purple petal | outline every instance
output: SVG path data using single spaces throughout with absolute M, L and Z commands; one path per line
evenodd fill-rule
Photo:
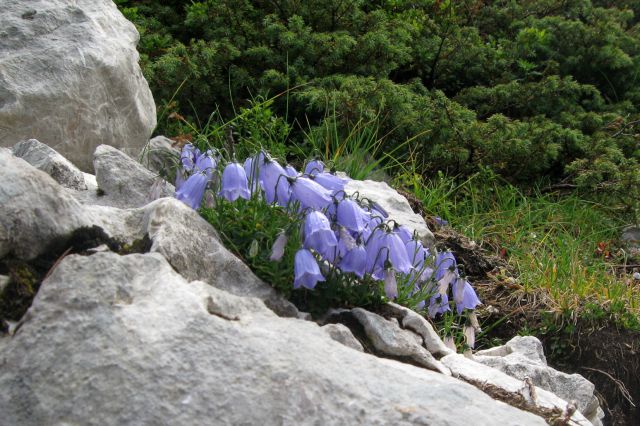
M 320 270 L 316 260 L 311 252 L 306 249 L 299 249 L 295 256 L 294 263 L 294 288 L 296 289 L 301 287 L 301 286 L 309 289 L 313 289 L 319 281 L 324 281 L 325 279 Z

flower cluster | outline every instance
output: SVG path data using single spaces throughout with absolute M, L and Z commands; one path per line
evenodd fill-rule
M 232 202 L 240 198 L 262 197 L 266 203 L 279 205 L 298 217 L 302 225 L 300 246 L 294 257 L 294 287 L 312 289 L 320 282 L 325 281 L 327 273 L 348 274 L 354 279 L 371 279 L 383 283 L 386 296 L 391 299 L 398 297 L 399 287 L 412 293 L 425 296 L 419 307 L 426 307 L 431 317 L 450 310 L 449 296 L 452 296 L 458 315 L 467 309 L 472 310 L 481 303 L 469 282 L 460 274 L 453 254 L 449 252 L 436 253 L 425 247 L 408 228 L 389 219 L 386 211 L 375 202 L 350 196 L 343 190 L 350 179 L 326 170 L 324 164 L 318 160 L 309 161 L 301 174 L 290 165 L 283 166 L 263 152 L 248 158 L 243 163 L 229 162 L 222 169 L 220 179 L 216 179 L 222 159 L 211 151 L 201 152 L 192 145 L 185 145 L 181 155 L 181 164 L 176 183 L 176 198 L 195 209 L 201 205 L 207 185 L 216 187 L 218 196 Z M 281 261 L 287 244 L 287 234 L 284 230 L 277 237 L 272 248 L 271 261 Z

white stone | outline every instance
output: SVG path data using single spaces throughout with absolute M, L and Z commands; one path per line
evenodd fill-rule
M 152 192 L 152 187 L 159 178 L 156 174 L 150 171 L 118 149 L 107 145 L 99 145 L 96 150 L 94 156 L 94 166 L 98 188 L 102 195 L 95 201 L 99 204 L 122 208 L 129 208 L 142 207 L 157 197 Z M 165 182 L 158 197 L 172 196 L 175 191 L 173 185 Z
M 149 138 L 156 124 L 156 111 L 151 92 L 138 64 L 139 56 L 136 49 L 139 36 L 133 24 L 127 21 L 111 0 L 2 0 L 0 4 L 0 146 L 10 146 L 19 141 L 35 138 L 51 146 L 84 171 L 92 171 L 92 154 L 99 144 L 107 144 L 119 147 L 132 156 L 137 155 Z
M 364 352 L 364 349 L 361 343 L 354 337 L 349 328 L 342 324 L 328 324 L 321 327 L 333 340 L 337 341 L 346 346 L 361 352 Z
M 141 158 L 141 163 L 151 171 L 161 176 L 174 175 L 180 161 L 180 150 L 175 146 L 175 142 L 164 136 L 158 136 L 151 139 L 143 150 Z
M 451 370 L 452 375 L 466 380 L 471 380 L 476 382 L 490 384 L 511 393 L 524 395 L 523 389 L 526 389 L 523 380 L 519 380 L 491 367 L 482 364 L 462 355 L 456 354 L 444 356 L 440 361 Z M 535 404 L 540 407 L 551 409 L 556 408 L 564 411 L 567 406 L 568 402 L 562 399 L 553 393 L 536 386 L 535 391 L 536 395 Z M 572 415 L 569 425 L 585 425 L 589 422 L 579 410 Z
M 394 303 L 388 303 L 386 306 L 401 317 L 400 323 L 403 328 L 410 330 L 422 337 L 423 343 L 425 347 L 430 353 L 438 358 L 456 352 L 447 347 L 444 343 L 429 321 L 428 321 L 421 315 L 410 309 Z
M 83 226 L 91 226 L 91 220 L 81 205 L 55 181 L 47 174 L 35 168 L 23 160 L 14 156 L 6 149 L 0 149 L 0 259 L 10 252 L 19 259 L 33 259 L 47 250 L 56 240 L 65 238 L 73 231 Z
M 364 328 L 366 335 L 378 354 L 409 362 L 441 373 L 447 375 L 451 374 L 447 368 L 434 358 L 429 351 L 424 348 L 420 342 L 416 341 L 416 337 L 420 337 L 411 332 L 401 329 L 398 324 L 388 320 L 376 314 L 361 308 L 355 308 L 351 310 L 353 316 Z
M 46 173 L 64 187 L 76 190 L 86 190 L 87 186 L 85 183 L 83 173 L 78 168 L 57 152 L 48 146 L 34 139 L 20 142 L 13 147 L 13 155 L 23 159 L 33 166 Z
M 200 282 L 187 282 L 158 254 L 119 256 L 112 253 L 98 253 L 89 257 L 74 255 L 66 257 L 43 284 L 16 335 L 0 339 L 0 407 L 3 423 L 14 425 L 77 425 L 169 424 L 197 426 L 215 424 L 312 424 L 343 425 L 347 424 L 444 425 L 466 424 L 472 419 L 474 425 L 545 425 L 543 419 L 491 399 L 478 389 L 447 376 L 355 351 L 331 339 L 325 331 L 312 322 L 277 317 L 257 299 L 236 297 Z
M 350 180 L 345 187 L 345 192 L 349 195 L 354 195 L 356 192 L 360 198 L 367 198 L 379 204 L 389 215 L 388 220 L 393 220 L 400 225 L 404 225 L 413 232 L 417 232 L 423 244 L 427 247 L 431 247 L 434 242 L 434 237 L 432 233 L 429 229 L 423 217 L 418 214 L 414 213 L 409 203 L 405 197 L 401 195 L 394 189 L 390 187 L 387 183 L 369 180 Z
M 548 366 L 544 355 L 542 343 L 536 338 L 532 336 L 516 336 L 504 345 L 477 352 L 474 359 L 478 362 L 496 369 L 522 381 L 528 376 L 536 386 L 549 391 L 566 401 L 575 400 L 578 404 L 578 410 L 594 424 L 599 424 L 603 414 L 597 398 L 594 394 L 595 386 L 580 374 L 568 374 L 554 369 Z

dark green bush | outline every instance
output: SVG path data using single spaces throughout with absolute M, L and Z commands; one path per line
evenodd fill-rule
M 377 132 L 384 137 L 381 152 L 394 150 L 395 159 L 416 161 L 416 171 L 426 178 L 438 170 L 463 177 L 488 166 L 511 182 L 528 187 L 543 177 L 549 182 L 576 183 L 581 189 L 620 193 L 625 186 L 640 181 L 637 165 L 639 154 L 636 123 L 640 98 L 640 28 L 637 1 L 548 0 L 531 1 L 421 0 L 352 1 L 332 0 L 305 2 L 291 0 L 259 1 L 208 0 L 204 1 L 117 0 L 120 7 L 141 31 L 140 51 L 143 69 L 159 106 L 159 132 L 174 135 L 180 130 L 168 117 L 175 111 L 190 121 L 204 123 L 214 111 L 225 121 L 257 101 L 275 97 L 269 111 L 286 122 L 275 132 L 286 133 L 288 143 L 304 146 L 304 137 L 329 116 L 343 137 L 354 123 L 376 119 Z M 235 129 L 240 138 L 251 138 L 250 124 Z M 295 153 L 284 146 L 278 155 Z

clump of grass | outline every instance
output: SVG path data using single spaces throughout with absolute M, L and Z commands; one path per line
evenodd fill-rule
M 479 173 L 461 182 L 443 175 L 426 182 L 410 170 L 406 170 L 396 181 L 411 190 L 424 204 L 425 212 L 446 218 L 455 229 L 498 254 L 503 255 L 516 272 L 520 284 L 526 293 L 542 289 L 548 292 L 553 315 L 574 321 L 578 318 L 600 320 L 607 319 L 628 327 L 638 328 L 640 313 L 640 287 L 632 284 L 630 277 L 619 273 L 616 263 L 625 263 L 624 252 L 616 253 L 614 244 L 624 224 L 617 210 L 606 205 L 583 199 L 574 194 L 561 196 L 536 192 L 528 195 L 512 185 L 498 179 L 489 171 Z M 602 250 L 603 245 L 611 250 L 608 258 Z

